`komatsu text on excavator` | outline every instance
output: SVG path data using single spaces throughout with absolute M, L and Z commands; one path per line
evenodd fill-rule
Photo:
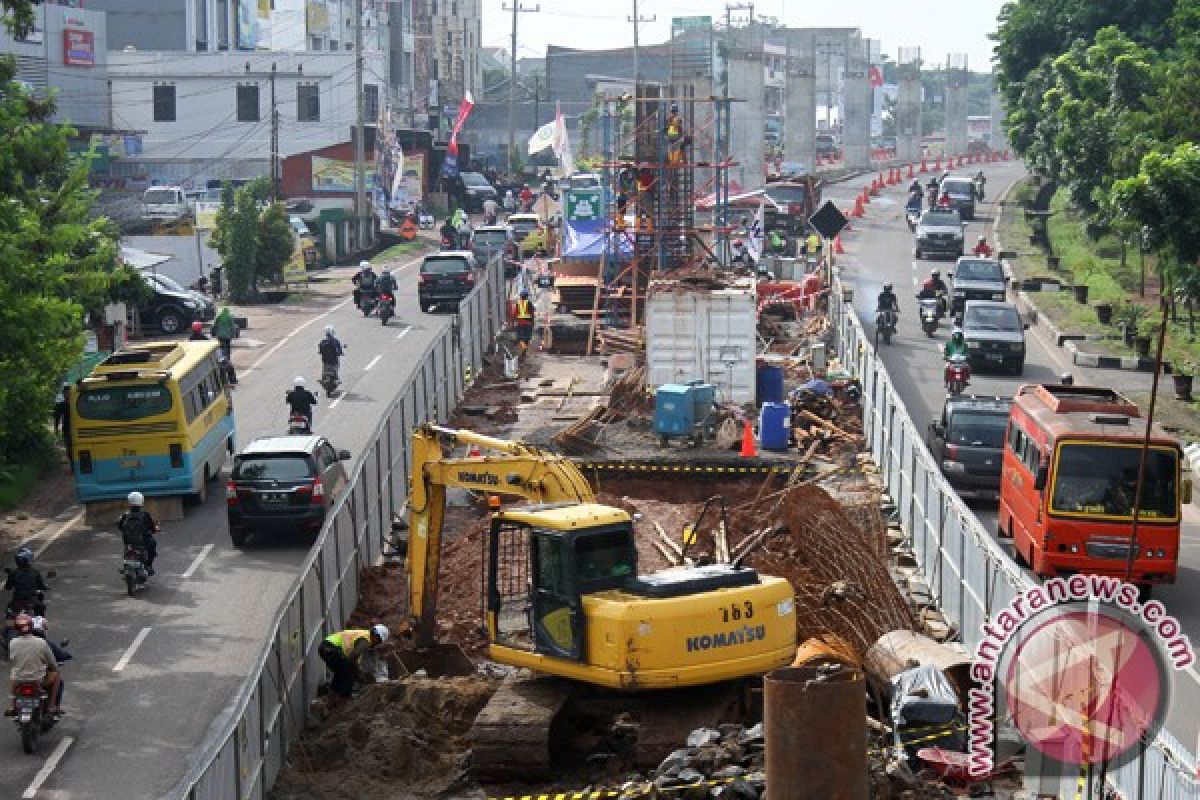
M 413 467 L 409 506 L 408 580 L 411 633 L 418 648 L 435 644 L 437 581 L 447 487 L 457 487 L 492 495 L 523 498 L 531 503 L 494 511 L 486 547 L 485 616 L 491 660 L 579 683 L 631 692 L 708 685 L 759 675 L 792 662 L 795 653 L 796 627 L 793 590 L 788 582 L 733 563 L 674 567 L 650 574 L 639 574 L 632 518 L 624 510 L 598 504 L 586 479 L 568 459 L 522 443 L 502 440 L 470 432 L 425 425 L 413 434 Z M 478 447 L 488 455 L 457 457 L 444 455 L 441 442 Z M 510 763 L 515 756 L 511 737 L 502 749 Z M 485 708 L 475 726 L 486 726 L 489 709 Z M 511 732 L 511 719 L 499 725 Z M 472 758 L 481 760 L 478 745 Z

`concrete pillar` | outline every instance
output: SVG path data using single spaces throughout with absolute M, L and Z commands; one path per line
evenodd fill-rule
M 844 92 L 843 107 L 845 116 L 843 130 L 846 167 L 852 169 L 870 168 L 870 119 L 872 107 L 872 90 L 868 74 L 869 59 L 868 40 L 848 36 L 846 44 L 846 69 L 844 75 Z
M 922 136 L 922 99 L 920 47 L 900 47 L 898 52 L 896 121 L 897 143 L 897 158 L 902 161 L 915 162 L 922 158 L 921 140 Z
M 967 56 L 963 54 L 949 54 L 948 63 L 945 105 L 946 150 L 948 155 L 957 156 L 966 154 L 968 150 L 968 128 L 967 124 L 968 106 L 968 83 Z
M 996 152 L 1001 152 L 1009 148 L 1004 127 L 1005 113 L 1000 93 L 993 90 L 990 100 L 991 131 L 990 148 Z
M 815 41 L 812 36 L 803 36 L 800 31 L 792 31 L 788 38 L 787 66 L 784 105 L 784 161 L 799 163 L 811 174 L 815 169 L 816 97 L 816 76 Z
M 732 47 L 727 60 L 729 95 L 733 100 L 731 118 L 731 150 L 738 164 L 730 170 L 731 180 L 736 180 L 744 192 L 762 187 L 765 183 L 765 147 L 764 138 L 765 110 L 764 105 L 765 79 L 761 48 L 755 50 L 744 45 Z

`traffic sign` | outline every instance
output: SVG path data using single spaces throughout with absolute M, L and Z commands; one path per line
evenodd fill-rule
M 847 225 L 848 221 L 844 214 L 831 201 L 827 200 L 820 208 L 809 217 L 809 223 L 826 239 L 831 239 L 838 235 Z

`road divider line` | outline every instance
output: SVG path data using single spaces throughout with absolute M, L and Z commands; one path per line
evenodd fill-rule
M 203 548 L 185 572 L 180 577 L 186 579 L 191 578 L 204 560 L 214 547 L 214 544 L 210 543 Z
M 409 333 L 410 333 L 413 328 L 411 324 L 402 329 L 396 336 L 396 340 L 400 340 Z
M 73 742 L 75 737 L 64 736 L 38 772 L 31 784 L 27 787 L 22 795 L 23 800 L 33 800 L 42 785 L 54 770 Z
M 378 354 L 364 367 L 364 371 L 368 371 L 372 369 L 382 358 L 382 354 Z
M 141 646 L 151 630 L 151 627 L 144 627 L 139 632 L 129 647 L 114 666 L 112 671 L 117 672 L 122 671 L 129 663 L 137 649 Z
M 76 525 L 85 516 L 85 510 L 82 509 L 62 525 L 44 541 L 41 545 L 35 552 L 35 557 L 40 558 L 55 540 L 65 532 Z
M 352 298 L 347 298 L 327 311 L 310 319 L 298 326 L 282 338 L 248 368 L 245 372 L 256 370 L 289 341 L 309 326 L 339 310 L 351 302 Z

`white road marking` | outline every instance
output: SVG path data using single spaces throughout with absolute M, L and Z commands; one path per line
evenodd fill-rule
M 368 371 L 372 369 L 382 358 L 382 354 L 379 354 L 372 359 L 364 368 L 364 371 Z
M 396 340 L 400 340 L 412 330 L 414 326 L 408 325 L 395 336 Z
M 246 372 L 257 369 L 289 341 L 309 326 L 339 310 L 351 302 L 353 298 L 348 298 L 325 312 L 308 320 L 297 327 L 283 337 L 246 370 Z
M 68 530 L 76 525 L 85 516 L 85 510 L 81 510 L 61 526 L 52 534 L 47 538 L 35 552 L 35 557 L 40 558 L 43 554 L 58 537 Z
M 117 672 L 122 671 L 128 664 L 136 651 L 141 645 L 147 637 L 152 627 L 144 627 L 139 632 L 129 647 L 114 666 L 112 671 Z
M 209 543 L 203 548 L 186 571 L 180 577 L 186 579 L 191 578 L 204 560 L 214 547 L 213 543 Z
M 346 395 L 346 390 L 343 390 L 339 395 L 339 396 L 332 401 L 329 406 L 329 410 L 333 410 L 339 405 L 342 400 Z
M 75 737 L 64 736 L 38 772 L 31 784 L 27 787 L 22 795 L 22 799 L 29 800 L 36 797 L 37 792 L 56 767 L 73 742 Z

